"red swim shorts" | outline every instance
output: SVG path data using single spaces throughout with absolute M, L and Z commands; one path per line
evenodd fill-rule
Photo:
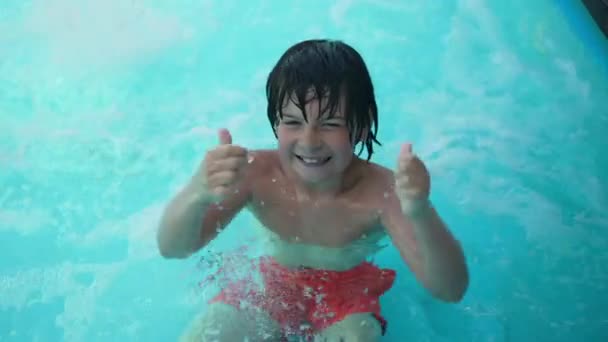
M 239 281 L 231 284 L 221 291 L 211 302 L 222 302 L 240 309 L 249 306 L 264 310 L 281 326 L 285 335 L 303 335 L 310 336 L 353 314 L 360 313 L 370 313 L 380 322 L 383 334 L 386 330 L 386 321 L 381 317 L 379 297 L 392 287 L 395 277 L 395 271 L 388 269 L 381 269 L 367 261 L 347 271 L 335 271 L 306 268 L 293 269 L 282 266 L 270 257 L 262 257 L 259 266 L 264 289 L 257 286 L 249 279 Z

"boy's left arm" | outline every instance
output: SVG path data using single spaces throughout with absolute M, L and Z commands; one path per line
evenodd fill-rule
M 430 190 L 430 176 L 423 162 L 412 153 L 411 145 L 405 144 L 401 151 L 395 176 L 395 191 L 388 199 L 388 205 L 382 212 L 381 220 L 399 251 L 402 257 L 410 267 L 418 279 L 435 297 L 445 301 L 454 302 L 460 301 L 464 295 L 468 286 L 468 271 L 463 251 L 459 243 L 453 236 L 431 204 L 428 198 Z

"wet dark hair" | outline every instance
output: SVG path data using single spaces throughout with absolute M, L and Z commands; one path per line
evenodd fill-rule
M 343 96 L 343 109 L 351 140 L 356 145 L 361 143 L 358 155 L 366 148 L 369 162 L 373 153 L 373 144 L 382 145 L 376 138 L 378 126 L 378 116 L 373 85 L 366 64 L 358 52 L 350 46 L 340 41 L 315 39 L 299 42 L 288 49 L 280 58 L 268 76 L 266 87 L 267 105 L 267 115 L 276 137 L 276 127 L 283 116 L 283 108 L 287 99 L 293 95 L 294 102 L 302 111 L 305 120 L 308 120 L 304 105 L 313 99 L 325 99 L 326 107 L 320 108 L 320 113 L 327 112 L 330 118 L 335 115 L 339 107 L 341 97 Z M 315 95 L 310 97 L 311 89 Z

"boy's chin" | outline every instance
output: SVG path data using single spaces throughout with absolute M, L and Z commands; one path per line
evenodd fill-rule
M 330 177 L 328 176 L 330 175 L 312 175 L 309 173 L 296 170 L 296 173 L 300 179 L 302 181 L 306 183 L 311 185 L 323 183 L 328 181 Z

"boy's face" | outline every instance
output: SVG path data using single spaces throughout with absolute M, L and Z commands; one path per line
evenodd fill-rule
M 331 119 L 328 112 L 320 113 L 319 109 L 324 109 L 326 100 L 322 100 L 321 107 L 317 99 L 313 99 L 306 104 L 307 122 L 302 112 L 293 101 L 298 101 L 290 98 L 283 107 L 283 118 L 278 121 L 277 132 L 280 158 L 283 165 L 292 169 L 305 183 L 318 184 L 338 180 L 353 159 L 353 147 L 349 137 L 349 130 L 346 123 L 344 113 L 341 105 Z

